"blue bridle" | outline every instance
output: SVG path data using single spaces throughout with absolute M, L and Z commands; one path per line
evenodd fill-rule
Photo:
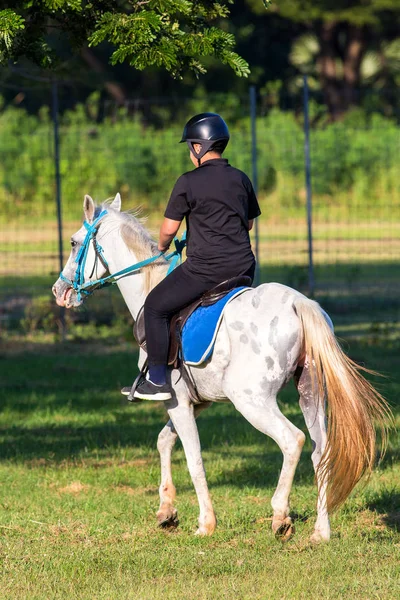
M 83 295 L 87 296 L 93 293 L 97 289 L 110 285 L 116 284 L 119 279 L 141 269 L 146 266 L 156 261 L 162 256 L 170 263 L 167 275 L 181 262 L 183 249 L 186 245 L 186 232 L 183 233 L 181 240 L 174 238 L 175 250 L 168 254 L 161 252 L 151 257 L 105 277 L 92 281 L 85 282 L 85 277 L 84 275 L 90 243 L 92 240 L 96 259 L 93 268 L 92 275 L 96 267 L 99 258 L 105 268 L 109 269 L 108 263 L 104 255 L 103 249 L 97 241 L 96 236 L 99 226 L 100 221 L 108 214 L 108 210 L 103 210 L 91 224 L 84 220 L 83 224 L 87 231 L 86 236 L 75 260 L 77 264 L 74 279 L 71 280 L 64 276 L 63 272 L 60 273 L 60 279 L 67 283 L 76 291 L 78 301 L 81 302 Z

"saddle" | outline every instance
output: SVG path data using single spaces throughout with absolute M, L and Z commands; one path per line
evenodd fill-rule
M 251 286 L 252 282 L 250 277 L 246 276 L 238 276 L 224 281 L 202 295 L 201 297 L 182 309 L 172 317 L 170 325 L 170 336 L 168 360 L 168 365 L 172 365 L 176 369 L 179 365 L 179 353 L 181 336 L 181 332 L 186 322 L 193 312 L 200 306 L 206 307 L 214 304 L 225 296 L 229 292 L 235 288 L 243 286 Z M 146 352 L 146 342 L 143 306 L 139 312 L 133 328 L 133 334 L 139 346 Z

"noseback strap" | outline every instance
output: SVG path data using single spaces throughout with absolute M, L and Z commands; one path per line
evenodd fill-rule
M 60 273 L 60 279 L 69 284 L 77 293 L 79 303 L 82 299 L 82 294 L 87 296 L 94 292 L 96 289 L 117 283 L 120 278 L 135 272 L 156 261 L 163 256 L 167 261 L 171 261 L 168 270 L 167 275 L 175 269 L 177 265 L 181 263 L 183 250 L 186 245 L 186 230 L 183 234 L 181 240 L 174 238 L 175 250 L 167 255 L 161 252 L 149 258 L 102 278 L 85 282 L 85 269 L 90 243 L 92 240 L 96 258 L 100 259 L 105 268 L 109 268 L 103 249 L 97 241 L 96 236 L 99 226 L 101 220 L 109 213 L 104 209 L 91 225 L 85 220 L 83 224 L 87 231 L 85 238 L 75 260 L 77 264 L 74 279 L 71 280 L 64 276 L 63 272 Z

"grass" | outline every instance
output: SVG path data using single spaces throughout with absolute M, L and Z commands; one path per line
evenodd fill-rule
M 398 259 L 400 248 L 400 228 L 394 217 L 379 220 L 376 215 L 369 220 L 367 215 L 357 222 L 331 216 L 329 220 L 314 218 L 314 254 L 316 297 L 331 311 L 344 312 L 348 306 L 353 313 L 360 310 L 360 306 L 378 305 L 378 310 L 390 303 L 398 310 L 400 293 L 400 269 Z M 54 222 L 33 223 L 29 225 L 0 227 L 0 250 L 2 257 L 0 268 L 0 311 L 20 318 L 27 299 L 41 294 L 48 294 L 52 284 L 57 279 L 60 268 L 57 250 L 57 230 Z M 262 269 L 261 281 L 278 281 L 308 293 L 308 251 L 305 219 L 282 214 L 280 221 L 266 206 L 259 224 L 259 252 Z M 79 227 L 79 222 L 65 222 L 64 227 L 64 263 L 69 252 L 69 235 Z M 148 225 L 153 232 L 157 231 L 161 217 L 154 213 Z
M 295 538 L 284 546 L 275 540 L 270 530 L 271 500 L 281 464 L 281 455 L 274 442 L 253 429 L 230 405 L 212 406 L 198 421 L 210 488 L 218 518 L 218 532 L 212 537 L 203 539 L 193 536 L 199 511 L 180 445 L 172 457 L 178 495 L 177 502 L 181 523 L 175 532 L 159 531 L 155 524 L 160 473 L 155 439 L 166 418 L 162 406 L 145 403 L 128 407 L 118 389 L 133 378 L 136 352 L 128 343 L 113 347 L 96 344 L 53 344 L 5 337 L 0 350 L 2 398 L 0 420 L 0 598 L 65 599 L 228 599 L 377 598 L 397 599 L 400 595 L 398 560 L 400 545 L 400 496 L 399 437 L 392 433 L 389 450 L 366 487 L 359 487 L 342 509 L 332 517 L 333 534 L 331 544 L 314 548 L 307 543 L 314 524 L 316 495 L 310 458 L 311 447 L 308 440 L 296 476 L 291 502 L 297 529 Z M 398 401 L 400 386 L 398 379 L 398 339 L 389 349 L 383 336 L 373 345 L 351 342 L 351 356 L 388 375 L 389 379 L 380 384 L 391 401 Z M 280 401 L 283 411 L 297 426 L 305 429 L 292 386 L 283 390 Z M 400 425 L 400 413 L 397 405 L 395 418 Z M 343 325 L 341 335 L 349 333 Z
M 320 219 L 314 218 L 313 231 L 315 265 L 337 262 L 354 264 L 387 261 L 396 262 L 400 248 L 400 226 L 394 213 L 381 219 L 375 214 L 364 214 L 350 220 L 338 215 Z M 33 219 L 30 223 L 0 225 L 0 248 L 3 258 L 0 268 L 0 276 L 22 276 L 54 274 L 59 272 L 57 226 L 55 221 L 37 221 Z M 260 257 L 262 262 L 274 265 L 307 265 L 307 233 L 305 212 L 296 218 L 289 214 L 274 215 L 267 204 L 259 224 Z M 63 223 L 64 260 L 68 257 L 70 236 L 81 226 L 79 221 Z M 149 221 L 148 227 L 156 236 L 162 217 L 160 213 L 154 213 Z
M 375 206 L 373 214 L 356 212 L 350 218 L 343 212 L 333 213 L 329 204 L 325 215 L 320 206 L 314 213 L 313 245 L 315 289 L 315 297 L 333 316 L 357 318 L 363 321 L 399 321 L 400 271 L 398 258 L 400 250 L 400 227 L 396 220 L 396 209 L 392 206 L 392 214 L 380 214 Z M 0 227 L 0 250 L 2 257 L 0 268 L 0 326 L 15 328 L 33 299 L 39 297 L 51 297 L 51 286 L 57 278 L 60 268 L 57 250 L 57 231 L 55 222 L 44 221 L 39 223 L 33 219 L 31 223 L 12 223 Z M 261 281 L 277 281 L 309 294 L 308 252 L 306 224 L 304 210 L 297 215 L 284 207 L 270 207 L 268 198 L 262 201 L 263 215 L 259 223 L 259 253 L 261 265 Z M 116 314 L 126 315 L 119 295 L 101 291 L 88 302 L 78 317 L 96 322 L 106 314 L 109 321 Z M 64 222 L 64 263 L 69 252 L 69 237 L 80 225 L 78 221 Z M 157 232 L 161 216 L 154 211 L 147 225 L 153 233 Z

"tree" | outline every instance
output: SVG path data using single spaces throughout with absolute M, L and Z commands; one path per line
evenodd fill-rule
M 381 89 L 389 86 L 398 87 L 400 83 L 400 37 L 390 41 L 378 38 L 369 44 L 361 59 L 359 79 L 361 85 L 365 85 L 372 89 Z M 311 32 L 301 35 L 294 40 L 290 55 L 291 62 L 301 73 L 309 76 L 309 86 L 315 89 L 320 89 L 319 68 L 318 57 L 321 51 L 320 43 L 317 36 Z M 335 62 L 335 69 L 337 78 L 344 79 L 343 63 L 338 55 Z M 299 79 L 297 75 L 291 84 L 298 85 Z
M 274 5 L 273 9 L 283 17 L 302 24 L 315 36 L 315 44 L 310 37 L 305 39 L 317 50 L 315 72 L 319 79 L 326 103 L 333 119 L 338 118 L 352 105 L 357 103 L 358 92 L 362 79 L 362 65 L 369 46 L 377 36 L 383 37 L 389 41 L 397 37 L 400 14 L 400 0 L 318 0 L 279 0 L 279 4 Z
M 17 0 L 12 8 L 0 9 L 0 64 L 7 64 L 9 60 L 17 62 L 25 57 L 41 67 L 54 67 L 62 61 L 63 55 L 62 45 L 49 43 L 49 33 L 56 33 L 59 39 L 66 39 L 76 53 L 87 45 L 96 46 L 104 42 L 110 42 L 114 48 L 110 61 L 114 65 L 125 61 L 139 71 L 152 66 L 163 68 L 178 79 L 188 70 L 198 75 L 205 72 L 203 58 L 212 56 L 231 67 L 238 76 L 249 75 L 249 65 L 233 50 L 235 43 L 234 36 L 222 27 L 229 12 L 228 4 L 233 0 L 80 0 Z M 215 20 L 220 26 L 210 24 Z

